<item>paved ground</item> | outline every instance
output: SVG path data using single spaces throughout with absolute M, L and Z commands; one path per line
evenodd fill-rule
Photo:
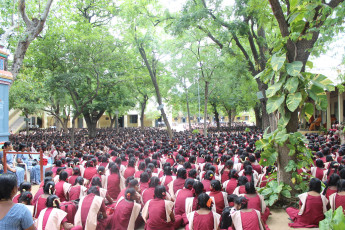
M 283 230 L 294 229 L 288 227 L 288 223 L 291 221 L 288 218 L 288 216 L 285 211 L 286 210 L 280 209 L 275 209 L 271 210 L 272 215 L 268 218 L 267 224 L 271 230 Z M 38 185 L 34 185 L 32 188 L 32 194 L 34 195 L 37 191 L 39 187 Z M 302 228 L 301 230 L 303 230 Z

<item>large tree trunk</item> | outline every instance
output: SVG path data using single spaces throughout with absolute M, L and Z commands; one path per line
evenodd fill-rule
M 152 82 L 154 86 L 159 106 L 161 106 L 160 110 L 164 121 L 167 128 L 168 135 L 171 140 L 173 137 L 173 133 L 171 127 L 164 109 L 160 92 L 156 77 L 156 69 L 155 64 L 156 66 L 156 60 L 153 58 L 154 59 L 152 65 L 152 67 L 150 64 L 147 58 L 145 50 L 142 46 L 141 44 L 139 47 L 139 51 L 142 57 L 149 72 Z
M 141 111 L 140 119 L 141 123 L 141 130 L 144 130 L 145 125 L 144 124 L 145 119 L 144 118 L 146 106 L 148 100 L 148 96 L 146 94 L 143 98 L 143 101 L 140 103 Z
M 207 110 L 208 98 L 208 94 L 209 82 L 207 81 L 205 81 L 205 96 L 204 111 L 204 137 L 207 137 Z
M 74 146 L 75 138 L 75 121 L 77 118 L 78 117 L 73 117 L 72 121 L 71 132 L 71 146 Z
M 110 128 L 113 128 L 115 123 L 116 116 L 115 114 L 113 118 L 111 115 L 112 114 L 109 114 L 110 120 Z
M 220 125 L 219 114 L 217 110 L 217 104 L 215 103 L 211 103 L 211 104 L 213 108 L 215 117 L 216 125 L 218 130 L 220 129 Z
M 96 111 L 85 111 L 87 110 L 83 111 L 84 118 L 86 122 L 88 129 L 89 136 L 90 138 L 94 138 L 96 136 L 97 132 L 97 123 L 100 118 L 101 118 L 105 111 L 106 110 L 102 110 L 98 112 Z
M 191 117 L 190 114 L 189 102 L 188 91 L 186 87 L 186 102 L 187 108 L 188 120 L 189 130 L 193 130 L 192 129 L 190 118 Z
M 68 131 L 68 125 L 69 117 L 67 118 L 63 118 L 63 124 L 62 122 L 63 130 L 66 134 Z
M 229 120 L 228 125 L 230 129 L 231 127 L 232 121 L 231 116 L 232 118 L 232 114 L 231 109 L 226 109 L 226 110 L 228 117 Z
M 260 108 L 258 103 L 254 108 L 255 117 L 256 121 L 256 127 L 260 129 L 262 129 L 262 118 L 260 113 L 260 111 L 261 113 Z
M 26 119 L 26 136 L 30 135 L 29 134 L 29 120 L 27 112 L 25 115 Z

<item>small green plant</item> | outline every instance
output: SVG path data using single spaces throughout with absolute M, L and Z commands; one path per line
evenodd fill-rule
M 271 181 L 267 183 L 267 185 L 263 188 L 261 188 L 257 191 L 264 197 L 266 205 L 271 206 L 273 205 L 279 200 L 280 196 L 283 196 L 287 198 L 291 198 L 291 192 L 290 194 L 291 188 L 290 186 L 283 183 L 279 183 L 276 181 Z
M 245 132 L 248 132 L 246 133 L 250 132 L 250 128 L 248 126 L 246 129 L 245 127 Z
M 345 229 L 345 217 L 344 215 L 342 206 L 339 206 L 333 213 L 332 209 L 326 212 L 325 215 L 325 219 L 320 222 L 319 225 L 319 229 L 322 230 L 341 230 Z
M 200 133 L 199 129 L 194 129 L 192 132 L 192 134 L 199 134 Z
M 320 126 L 320 131 L 326 133 L 327 133 L 327 128 L 323 127 L 324 126 Z

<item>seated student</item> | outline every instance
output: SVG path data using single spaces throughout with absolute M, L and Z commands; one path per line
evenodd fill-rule
M 138 167 L 138 171 L 135 172 L 134 177 L 134 178 L 139 179 L 140 179 L 140 176 L 144 171 L 146 167 L 145 163 L 144 162 L 140 162 Z
M 255 171 L 253 171 L 253 169 L 251 165 L 246 165 L 243 170 L 238 173 L 239 176 L 243 176 L 247 177 L 249 183 L 250 182 L 253 180 L 254 180 L 254 185 L 256 186 L 258 181 L 258 177 L 259 177 L 257 172 Z
M 87 188 L 84 185 L 84 181 L 83 177 L 80 176 L 75 179 L 75 184 L 72 186 L 71 187 L 69 191 L 69 200 L 73 201 L 78 200 L 85 196 L 87 192 Z
M 236 211 L 234 207 L 225 207 L 221 215 L 220 227 L 219 228 L 223 230 L 233 230 L 231 229 L 232 223 L 231 214 L 232 214 Z
M 59 182 L 60 178 L 59 180 L 60 176 L 60 174 L 64 169 L 64 167 L 59 167 L 56 172 L 55 176 L 54 176 L 53 180 L 55 184 Z
M 99 188 L 93 185 L 88 191 L 88 195 L 80 199 L 77 212 L 75 216 L 75 220 L 74 224 L 77 226 L 81 226 L 85 229 L 90 230 L 95 230 L 97 227 L 97 230 L 103 230 L 107 229 L 107 227 L 110 221 L 110 217 L 107 216 L 106 212 L 106 208 L 104 200 L 100 195 Z
M 136 226 L 140 223 L 140 219 L 141 219 L 139 215 L 141 210 L 141 205 L 135 202 L 138 200 L 138 194 L 134 188 L 128 188 L 125 192 L 125 197 L 121 197 L 117 202 L 116 204 L 114 213 L 111 220 L 111 229 L 114 230 L 134 230 Z
M 232 160 L 228 160 L 228 162 L 227 160 L 223 169 L 222 169 L 220 173 L 221 175 L 221 183 L 223 183 L 228 180 L 230 179 L 230 173 L 233 168 L 234 163 L 233 162 Z
M 322 193 L 322 195 L 324 195 L 329 201 L 329 196 L 337 192 L 337 184 L 340 179 L 340 176 L 337 174 L 332 174 L 329 180 L 328 181 L 328 182 L 326 187 Z
M 204 186 L 205 191 L 207 192 L 211 191 L 211 187 L 210 187 L 212 179 L 213 181 L 214 179 L 214 175 L 215 175 L 213 171 L 212 170 L 208 170 L 205 175 L 205 177 L 203 181 L 202 179 L 202 183 Z
M 246 193 L 245 189 L 245 185 L 248 181 L 247 177 L 243 176 L 241 176 L 238 178 L 238 182 L 237 186 L 234 191 L 233 194 L 239 195 L 240 194 L 244 194 Z
M 141 195 L 141 191 L 139 186 L 139 182 L 135 179 L 133 178 L 135 177 L 129 177 L 126 179 L 125 186 L 127 186 L 123 189 L 122 189 L 117 198 L 118 201 L 122 196 L 123 198 L 125 194 L 125 190 L 129 188 L 133 188 L 137 191 L 138 195 L 138 197 L 140 197 L 141 198 L 137 201 L 138 203 L 142 202 L 142 199 L 140 193 Z
M 67 217 L 66 219 L 67 214 L 65 211 L 61 210 L 59 204 L 60 204 L 59 197 L 55 195 L 50 195 L 47 199 L 47 205 L 46 203 L 47 208 L 43 209 L 40 214 L 37 220 L 37 226 L 38 230 L 59 230 L 63 228 L 63 229 L 68 230 L 72 230 L 83 229 L 79 227 L 76 228 L 71 224 L 67 222 Z
M 251 162 L 251 165 L 253 169 L 254 170 L 259 174 L 263 173 L 262 172 L 262 166 L 257 162 L 255 156 L 253 155 L 251 155 L 248 157 L 250 162 Z
M 270 175 L 274 172 L 275 168 L 274 166 L 269 166 L 265 168 L 266 173 L 265 171 L 264 173 L 259 175 L 258 182 L 258 187 L 260 187 L 261 188 L 266 186 L 268 182 L 272 181 L 273 179 L 274 178 L 270 178 Z
M 153 230 L 157 229 L 164 230 L 174 230 L 175 218 L 173 210 L 174 203 L 171 201 L 165 200 L 167 194 L 164 185 L 158 185 L 155 189 L 154 195 L 154 199 L 148 201 L 145 205 L 142 211 L 142 216 L 145 222 L 145 230 Z M 181 220 L 177 221 L 176 225 L 180 226 Z
M 22 204 L 17 203 L 17 204 L 13 203 L 12 200 L 14 196 L 17 192 L 17 179 L 15 174 L 6 173 L 1 175 L 0 176 L 0 219 L 0 229 L 13 230 L 34 230 L 36 229 L 34 225 L 32 215 L 28 209 Z
M 187 198 L 192 197 L 193 197 L 193 192 L 191 191 L 193 187 L 194 180 L 189 178 L 185 180 L 185 183 L 184 188 L 177 191 L 176 195 L 175 206 L 175 216 L 179 215 L 182 216 L 185 212 L 185 202 Z
M 94 167 L 94 162 L 92 160 L 88 160 L 86 164 L 86 167 L 88 168 L 85 168 L 84 173 L 84 179 L 88 180 L 86 182 L 90 182 L 93 177 L 97 172 L 97 170 L 95 166 Z M 90 183 L 86 183 L 88 184 Z
M 32 203 L 33 205 L 36 204 L 37 200 L 39 197 L 40 196 L 43 194 L 44 194 L 44 186 L 47 182 L 52 181 L 53 181 L 53 178 L 51 177 L 45 177 L 43 181 L 43 186 L 40 188 L 39 188 L 34 197 Z
M 207 193 L 209 196 L 214 198 L 214 205 L 216 208 L 216 212 L 219 214 L 221 214 L 224 208 L 229 206 L 228 205 L 227 194 L 228 193 L 220 191 L 222 190 L 222 189 L 220 181 L 216 180 L 212 180 L 211 182 L 210 189 L 211 187 L 211 192 L 207 192 Z
M 131 157 L 133 158 L 129 159 L 127 168 L 125 169 L 124 174 L 124 178 L 126 179 L 131 176 L 134 176 L 135 174 L 135 158 Z
M 50 169 L 50 171 L 46 171 L 45 174 L 43 182 L 42 180 L 39 187 L 39 188 L 43 188 L 44 186 L 45 180 L 45 178 L 50 177 L 54 178 L 53 177 L 53 173 Z
M 30 191 L 25 191 L 27 192 L 23 192 L 20 197 L 18 201 L 18 203 L 24 204 L 30 211 L 30 212 L 33 216 L 34 209 L 34 206 L 32 204 L 32 199 L 33 197 Z
M 62 166 L 62 161 L 61 160 L 57 160 L 55 163 L 55 165 L 52 169 L 51 171 L 53 172 L 54 176 L 57 174 L 58 167 L 59 168 L 63 167 Z
M 94 177 L 92 180 L 90 185 L 93 186 L 97 186 L 99 189 L 100 196 L 105 199 L 106 204 L 112 204 L 113 202 L 113 200 L 109 195 L 107 191 L 107 189 L 102 188 L 102 183 L 100 178 L 98 177 Z
M 165 166 L 163 170 L 164 174 L 160 179 L 162 186 L 163 184 L 168 192 L 169 187 L 169 183 L 170 183 L 176 179 L 176 177 L 174 176 L 172 176 L 172 170 L 170 166 L 168 165 L 166 166 Z
M 107 189 L 109 196 L 114 200 L 116 200 L 121 190 L 125 188 L 124 178 L 120 175 L 118 166 L 115 164 L 114 164 L 110 166 L 110 175 L 106 176 L 105 180 L 105 184 L 104 188 Z
M 76 167 L 74 167 L 73 170 L 73 175 L 68 178 L 68 183 L 72 185 L 76 184 L 75 183 L 76 178 L 80 176 L 81 176 L 80 169 Z
M 36 202 L 35 204 L 34 202 L 34 218 L 38 218 L 39 215 L 42 209 L 46 208 L 46 204 L 47 198 L 51 195 L 55 194 L 55 183 L 52 181 L 48 181 L 45 185 L 43 189 L 43 194 L 39 196 Z
M 194 181 L 193 185 L 192 194 L 193 192 L 193 197 L 190 197 L 186 198 L 185 203 L 185 214 L 187 215 L 193 211 L 196 211 L 198 206 L 198 196 L 202 193 L 204 192 L 204 188 L 202 183 L 199 181 Z M 185 221 L 187 219 L 184 219 L 185 223 L 185 224 L 189 222 L 187 221 Z M 215 212 L 215 209 L 214 210 Z
M 266 222 L 270 214 L 270 211 L 268 207 L 267 208 L 263 197 L 264 196 L 259 195 L 256 191 L 254 184 L 250 182 L 247 182 L 245 185 L 246 194 L 240 194 L 240 196 L 244 196 L 248 201 L 248 208 L 251 208 L 261 212 L 261 216 L 263 223 L 267 223 Z
M 154 195 L 155 187 L 160 184 L 159 178 L 155 176 L 153 177 L 152 177 L 149 184 L 149 188 L 148 188 L 143 191 L 142 192 L 142 196 L 143 204 L 144 204 L 148 203 L 146 202 L 154 198 Z
M 101 181 L 102 187 L 104 187 L 106 182 L 105 169 L 105 167 L 103 166 L 99 166 L 97 170 L 97 173 L 91 178 L 90 182 L 95 178 L 99 178 Z M 89 183 L 89 187 L 91 186 Z
M 12 152 L 13 153 L 8 153 L 6 156 L 7 167 L 8 173 L 12 173 L 16 175 L 17 178 L 18 188 L 23 181 L 24 183 L 25 171 L 23 168 L 16 166 L 15 165 L 15 160 L 17 159 L 14 159 L 15 155 L 15 152 L 13 151 L 13 147 L 11 143 L 12 142 L 5 142 L 2 148 L 4 150 L 8 152 Z M 3 151 L 0 151 L 0 158 L 2 162 L 4 162 L 3 153 Z
M 215 212 L 212 211 L 213 202 L 209 195 L 205 194 L 207 193 L 203 193 L 198 196 L 198 203 L 199 209 L 188 214 L 187 216 L 189 224 L 188 225 L 189 230 L 197 229 L 210 230 L 217 230 L 219 229 L 220 219 L 220 215 Z
M 20 193 L 16 195 L 13 199 L 14 204 L 15 203 L 18 203 L 18 201 L 22 193 L 27 191 L 30 192 L 31 192 L 31 183 L 29 182 L 22 182 L 19 187 L 19 191 Z
M 233 169 L 229 172 L 229 177 L 230 179 L 224 182 L 223 185 L 224 190 L 229 194 L 232 194 L 236 188 L 238 183 L 237 178 L 238 180 L 238 175 L 237 170 Z
M 68 173 L 64 171 L 62 171 L 59 176 L 59 182 L 55 184 L 55 194 L 59 197 L 62 202 L 64 201 L 68 201 L 69 199 L 69 191 L 72 185 L 66 182 L 68 178 Z
M 337 193 L 332 194 L 329 198 L 329 202 L 330 206 L 333 211 L 337 209 L 340 206 L 342 206 L 345 213 L 345 181 L 344 179 L 340 179 L 337 184 Z
M 293 222 L 294 223 L 289 223 L 289 227 L 306 228 L 313 228 L 319 226 L 319 222 L 324 219 L 324 214 L 327 210 L 327 206 L 328 200 L 324 196 L 320 194 L 321 190 L 321 181 L 317 178 L 311 178 L 309 186 L 309 192 L 302 194 L 298 196 L 300 200 L 299 204 L 300 206 L 299 210 L 294 208 L 290 207 L 286 209 L 287 214 L 289 215 Z
M 149 187 L 149 183 L 150 177 L 148 172 L 145 172 L 141 174 L 140 177 L 140 181 L 139 185 L 141 192 L 142 192 Z
M 179 169 L 178 169 L 176 178 L 173 182 L 169 188 L 169 192 L 172 197 L 175 197 L 176 192 L 184 187 L 185 181 L 187 177 L 187 173 L 186 169 L 182 168 L 181 168 Z
M 232 229 L 235 230 L 240 230 L 238 229 L 247 230 L 252 230 L 256 229 L 265 230 L 265 226 L 263 224 L 261 220 L 261 216 L 260 212 L 254 209 L 249 209 L 248 206 L 248 200 L 244 197 L 237 197 L 234 202 L 236 211 L 232 214 L 231 213 L 232 223 Z

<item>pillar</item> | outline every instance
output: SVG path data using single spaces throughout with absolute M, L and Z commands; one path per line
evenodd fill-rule
M 11 83 L 13 79 L 12 74 L 11 72 L 7 71 L 7 62 L 8 56 L 9 54 L 3 50 L 3 46 L 1 44 L 0 47 L 0 142 L 3 142 L 8 141 L 9 133 L 9 90 Z
M 343 110 L 344 112 L 343 103 L 343 93 L 339 93 L 338 91 L 338 112 L 339 124 L 343 122 Z
M 327 116 L 326 121 L 327 119 L 327 129 L 331 129 L 331 103 L 330 96 L 330 92 L 327 92 Z
M 128 119 L 128 115 L 124 115 L 124 122 L 123 127 L 128 127 L 128 123 L 127 125 Z

